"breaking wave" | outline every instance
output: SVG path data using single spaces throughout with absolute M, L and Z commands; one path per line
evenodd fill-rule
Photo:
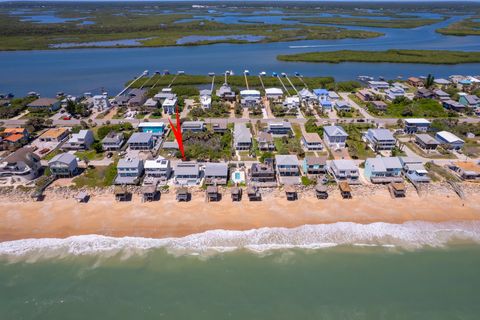
M 169 253 L 176 255 L 206 255 L 232 251 L 242 249 L 258 253 L 262 253 L 275 250 L 299 248 L 304 249 L 318 249 L 344 245 L 357 246 L 373 246 L 411 250 L 419 249 L 425 247 L 442 247 L 457 241 L 463 241 L 480 244 L 480 221 L 472 222 L 445 222 L 441 223 L 419 222 L 408 222 L 401 224 L 379 223 L 363 224 L 347 222 L 342 222 L 330 224 L 306 225 L 295 228 L 265 228 L 242 231 L 214 230 L 178 238 L 169 238 L 159 239 L 135 237 L 124 237 L 120 238 L 97 235 L 90 235 L 74 236 L 62 239 L 55 238 L 27 239 L 4 242 L 0 243 L 0 257 L 7 258 L 23 258 L 34 261 L 40 258 L 59 258 L 71 255 L 103 255 L 112 256 L 118 254 L 129 256 L 133 254 L 141 254 L 151 249 L 163 248 Z

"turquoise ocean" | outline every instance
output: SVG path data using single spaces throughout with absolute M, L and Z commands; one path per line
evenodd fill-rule
M 480 319 L 480 222 L 460 222 L 438 223 L 411 222 L 399 225 L 380 223 L 366 225 L 344 223 L 300 227 L 293 229 L 274 228 L 245 231 L 213 231 L 181 238 L 157 239 L 133 238 L 114 238 L 92 235 L 58 239 L 28 239 L 0 243 L 0 319 L 390 319 Z

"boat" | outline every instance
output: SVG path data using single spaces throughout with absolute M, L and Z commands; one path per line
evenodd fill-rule
M 170 74 L 169 70 L 164 70 L 163 73 L 165 75 L 170 75 Z
M 208 75 L 209 76 L 213 77 L 214 75 L 215 77 L 215 73 L 213 72 L 209 72 Z
M 361 75 L 357 77 L 358 80 L 363 81 L 373 81 L 374 79 L 374 78 L 370 76 Z
M 284 72 L 281 73 L 282 77 L 286 77 L 288 75 Z
M 263 77 L 266 76 L 266 72 L 264 71 L 262 71 L 262 73 L 261 71 L 259 75 Z
M 300 77 L 301 77 L 301 74 L 299 72 L 295 72 L 295 76 Z
M 149 72 L 148 70 L 144 70 L 142 74 L 142 76 L 146 76 L 150 73 Z
M 250 71 L 249 73 L 249 70 L 244 70 L 244 74 L 247 75 L 249 75 Z
M 278 77 L 278 74 L 275 72 L 273 72 L 272 75 L 274 77 Z
M 180 71 L 177 71 L 177 75 L 184 75 L 185 73 L 186 72 L 182 70 L 178 70 Z

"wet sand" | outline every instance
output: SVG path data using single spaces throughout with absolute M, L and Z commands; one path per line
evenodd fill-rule
M 321 224 L 345 221 L 360 223 L 385 222 L 392 223 L 400 223 L 417 220 L 434 222 L 467 220 L 480 220 L 480 194 L 475 194 L 464 201 L 453 194 L 430 194 L 420 197 L 412 192 L 404 199 L 392 199 L 386 190 L 380 190 L 348 200 L 341 199 L 338 193 L 331 194 L 328 200 L 319 200 L 310 195 L 301 195 L 298 201 L 288 202 L 281 193 L 266 194 L 261 202 L 250 202 L 244 197 L 242 201 L 233 203 L 227 193 L 221 202 L 206 203 L 203 192 L 194 193 L 192 201 L 185 203 L 176 203 L 174 193 L 164 194 L 159 202 L 143 203 L 138 195 L 134 195 L 133 200 L 129 202 L 116 202 L 111 194 L 95 196 L 86 204 L 79 204 L 73 199 L 47 199 L 41 202 L 19 202 L 3 199 L 0 206 L 0 241 L 21 239 L 50 237 L 61 238 L 76 235 L 95 234 L 120 237 L 125 236 L 150 237 L 155 238 L 178 237 L 214 229 L 243 230 L 265 227 L 295 227 L 307 224 Z

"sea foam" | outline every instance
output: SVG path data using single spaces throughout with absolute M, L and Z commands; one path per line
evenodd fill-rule
M 15 257 L 35 261 L 39 258 L 65 257 L 71 255 L 112 255 L 121 254 L 125 256 L 144 253 L 150 249 L 163 248 L 169 253 L 177 255 L 196 255 L 203 256 L 242 249 L 258 253 L 263 253 L 274 250 L 299 248 L 313 250 L 343 245 L 370 247 L 375 246 L 387 248 L 398 248 L 408 250 L 413 250 L 425 247 L 442 247 L 456 241 L 463 241 L 480 244 L 480 221 L 463 222 L 444 222 L 440 223 L 422 222 L 408 222 L 401 224 L 381 223 L 361 224 L 349 222 L 341 222 L 329 224 L 307 225 L 295 228 L 263 228 L 244 231 L 214 230 L 178 238 L 167 238 L 159 239 L 135 237 L 123 237 L 119 238 L 99 235 L 88 235 L 74 236 L 62 239 L 54 238 L 29 239 L 10 241 L 0 243 L 0 257 L 6 258 Z

